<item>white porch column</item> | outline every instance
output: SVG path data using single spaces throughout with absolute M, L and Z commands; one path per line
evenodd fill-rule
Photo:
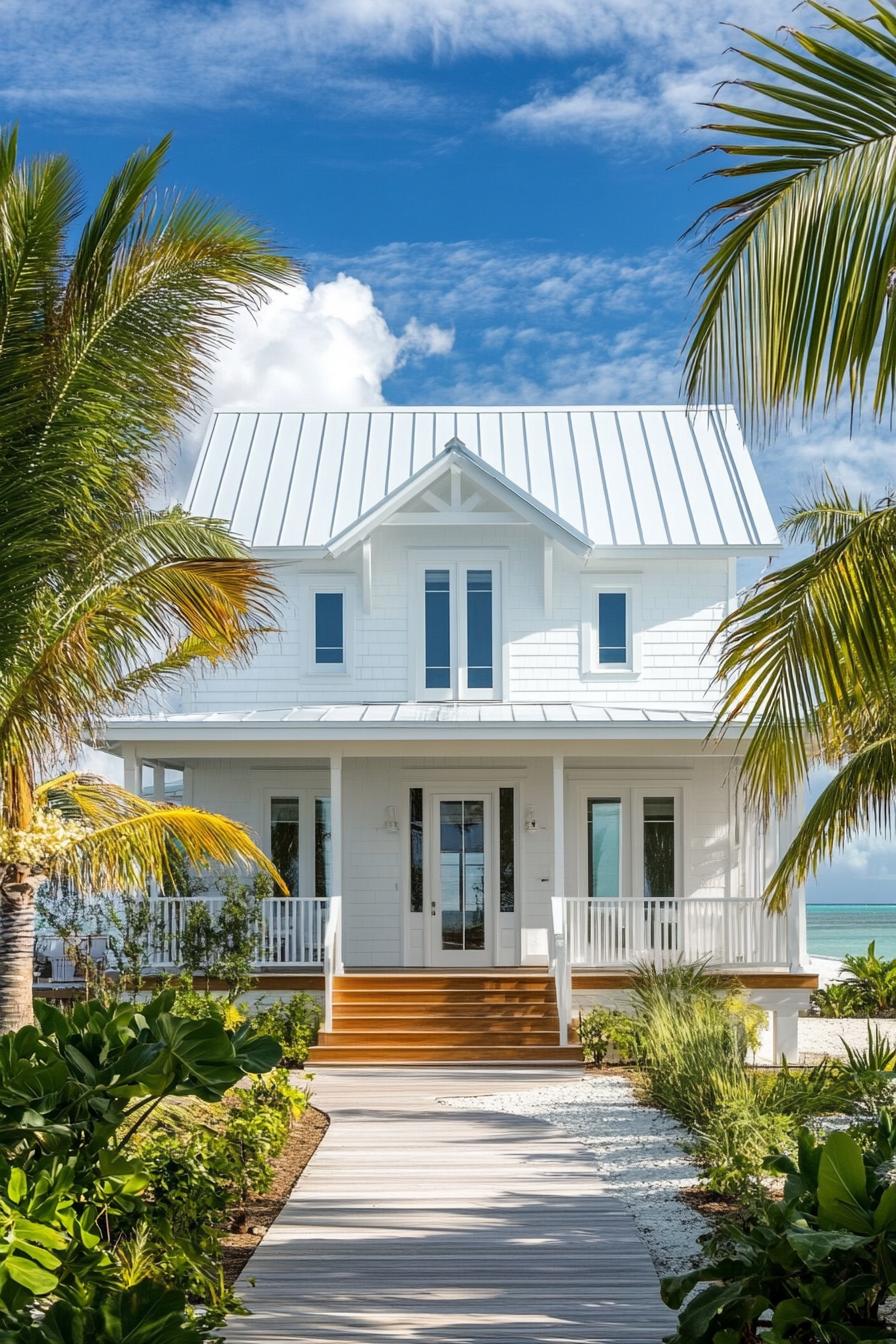
M 553 893 L 555 897 L 564 898 L 566 894 L 565 889 L 565 788 L 564 757 L 556 754 L 553 758 L 553 838 L 554 844 L 553 867 L 554 874 Z
M 141 783 L 142 761 L 138 758 L 136 746 L 127 742 L 123 747 L 123 784 L 125 789 L 132 793 L 139 794 L 141 790 Z
M 153 799 L 156 804 L 165 802 L 165 769 L 163 765 L 156 761 L 153 765 Z
M 341 909 L 343 893 L 343 762 L 341 754 L 333 754 L 330 759 L 331 835 L 331 877 L 332 887 L 330 895 L 331 905 L 338 918 L 334 969 L 337 974 L 344 970 Z
M 556 754 L 553 758 L 553 883 L 551 903 L 551 937 L 552 959 L 559 1023 L 559 1043 L 562 1048 L 567 1044 L 568 1028 L 572 1013 L 571 970 L 566 938 L 565 899 L 565 788 L 564 757 Z

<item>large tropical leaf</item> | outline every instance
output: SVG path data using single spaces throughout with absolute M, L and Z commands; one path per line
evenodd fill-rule
M 704 128 L 723 138 L 709 147 L 725 159 L 709 176 L 744 180 L 744 188 L 712 205 L 695 227 L 712 249 L 700 272 L 701 302 L 686 350 L 686 387 L 692 400 L 734 400 L 750 422 L 767 426 L 797 410 L 806 417 L 817 403 L 828 406 L 842 389 L 858 404 L 869 384 L 874 411 L 881 416 L 892 403 L 896 373 L 896 311 L 893 300 L 896 244 L 896 11 L 889 0 L 869 0 L 867 16 L 857 19 L 820 0 L 805 0 L 805 6 L 825 22 L 812 32 L 789 27 L 784 37 L 776 40 L 742 29 L 755 45 L 739 52 L 757 73 L 733 82 L 747 97 L 728 96 L 709 105 L 722 116 Z

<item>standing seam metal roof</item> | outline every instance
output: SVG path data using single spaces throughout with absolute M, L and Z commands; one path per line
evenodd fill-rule
M 709 545 L 743 548 L 775 546 L 779 538 L 732 408 L 620 407 L 465 408 L 384 407 L 361 411 L 215 412 L 186 499 L 191 512 L 227 519 L 235 532 L 256 547 L 322 547 L 391 496 L 441 455 L 450 439 L 459 438 L 468 452 L 598 547 L 627 546 Z

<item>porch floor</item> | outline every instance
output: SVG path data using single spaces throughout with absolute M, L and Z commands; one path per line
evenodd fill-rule
M 660 1302 L 657 1275 L 626 1209 L 602 1190 L 590 1156 L 576 1141 L 542 1122 L 504 1114 L 442 1108 L 437 1099 L 545 1086 L 581 1076 L 581 1070 L 398 1069 L 376 1068 L 316 1072 L 313 1102 L 331 1115 L 331 1127 L 285 1206 L 236 1285 L 253 1315 L 228 1322 L 227 1344 L 345 1344 L 373 1340 L 422 1340 L 435 1344 L 658 1344 L 674 1320 Z

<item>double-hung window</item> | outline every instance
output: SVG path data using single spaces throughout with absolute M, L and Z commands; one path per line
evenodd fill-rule
M 582 671 L 584 675 L 614 675 L 636 673 L 640 670 L 639 597 L 639 584 L 635 577 L 618 575 L 599 579 L 589 576 L 583 577 L 582 596 Z
M 500 570 L 497 562 L 440 560 L 420 564 L 417 592 L 423 597 L 418 609 L 421 657 L 418 672 L 418 696 L 425 699 L 492 699 L 500 696 L 500 659 L 499 600 Z

